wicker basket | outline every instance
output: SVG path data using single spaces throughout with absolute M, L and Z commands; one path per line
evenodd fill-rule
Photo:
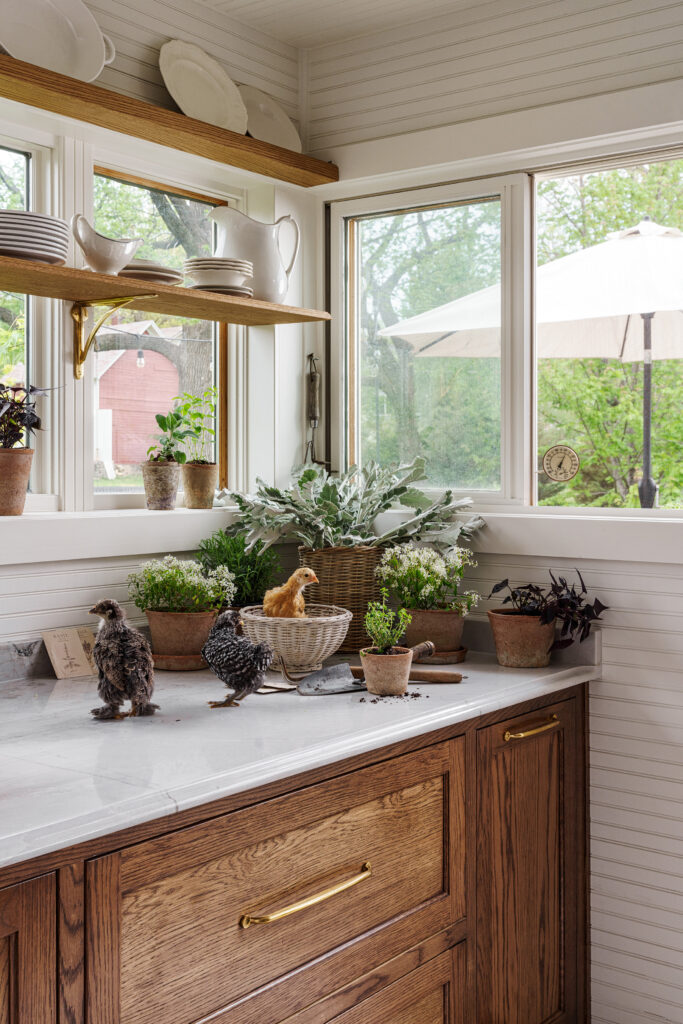
M 327 605 L 306 603 L 306 618 L 285 618 L 265 616 L 261 605 L 244 607 L 241 613 L 244 634 L 254 643 L 268 643 L 276 653 L 275 665 L 283 661 L 288 670 L 298 674 L 319 669 L 323 661 L 337 651 L 344 640 L 352 617 L 350 612 L 343 608 Z
M 300 563 L 313 569 L 321 582 L 306 589 L 311 599 L 345 608 L 352 612 L 353 618 L 344 642 L 339 650 L 347 652 L 357 651 L 369 645 L 370 640 L 365 631 L 364 623 L 368 602 L 380 599 L 380 587 L 375 575 L 375 570 L 383 554 L 383 548 L 368 546 L 352 547 L 333 547 L 314 550 L 303 547 L 299 548 Z

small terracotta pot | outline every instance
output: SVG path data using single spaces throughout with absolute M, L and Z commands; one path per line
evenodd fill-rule
M 550 661 L 550 649 L 554 641 L 555 631 L 555 622 L 543 624 L 538 616 L 521 615 L 513 609 L 496 609 L 487 612 L 492 630 L 499 664 L 506 667 L 521 668 L 546 667 Z
M 180 671 L 201 669 L 206 665 L 201 656 L 201 651 L 216 618 L 216 612 L 171 612 L 146 610 L 152 641 L 152 647 L 156 667 L 172 667 Z
M 146 498 L 147 508 L 151 510 L 173 510 L 175 507 L 180 475 L 180 465 L 174 461 L 167 461 L 159 462 L 149 461 L 142 464 L 142 474 Z
M 185 463 L 182 467 L 182 475 L 185 504 L 186 508 L 201 509 L 212 508 L 218 477 L 218 466 L 214 463 L 203 464 Z
M 407 609 L 412 619 L 403 636 L 407 647 L 413 647 L 426 640 L 430 640 L 434 643 L 437 652 L 442 651 L 455 651 L 461 646 L 464 626 L 464 617 L 456 611 L 448 609 Z
M 380 696 L 391 696 L 404 694 L 407 690 L 413 655 L 412 650 L 397 646 L 392 654 L 376 654 L 374 648 L 366 648 L 360 652 L 368 692 Z
M 7 516 L 18 516 L 23 514 L 29 480 L 34 450 L 29 448 L 12 448 L 10 449 L 0 449 L 0 515 Z

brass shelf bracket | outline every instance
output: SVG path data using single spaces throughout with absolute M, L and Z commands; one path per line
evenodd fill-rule
M 144 294 L 94 302 L 85 301 L 74 302 L 71 308 L 71 315 L 74 325 L 73 371 L 75 379 L 80 380 L 84 378 L 84 365 L 97 333 L 111 315 L 117 310 L 135 301 L 157 298 L 157 294 Z M 95 322 L 84 343 L 89 308 L 97 305 L 102 305 L 107 307 L 105 311 Z

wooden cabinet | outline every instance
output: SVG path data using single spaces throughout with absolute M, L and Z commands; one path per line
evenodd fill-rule
M 582 725 L 577 700 L 570 700 L 481 729 L 477 737 L 478 808 L 477 827 L 477 1020 L 485 1024 L 572 1024 L 583 1019 L 579 989 L 581 937 L 578 931 L 584 871 L 584 802 Z
M 188 1024 L 211 1015 L 216 1024 L 273 1024 L 465 917 L 465 781 L 464 740 L 460 738 L 384 762 L 94 861 L 88 865 L 89 952 L 87 978 L 88 1024 Z
M 55 1024 L 56 963 L 56 891 L 54 874 L 50 874 L 11 887 L 0 890 L 0 1024 Z

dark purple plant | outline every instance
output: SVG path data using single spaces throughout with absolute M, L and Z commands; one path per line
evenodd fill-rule
M 45 390 L 33 386 L 15 385 L 0 383 L 0 448 L 9 449 L 22 444 L 33 432 L 41 428 L 41 421 L 35 410 L 35 399 L 48 394 Z
M 586 600 L 587 590 L 579 569 L 576 569 L 580 587 L 575 583 L 570 584 L 562 575 L 556 578 L 550 570 L 551 585 L 545 588 L 532 584 L 528 584 L 512 587 L 507 578 L 493 587 L 489 598 L 506 589 L 510 592 L 503 600 L 502 604 L 510 604 L 517 614 L 540 617 L 542 623 L 547 624 L 557 620 L 560 626 L 560 634 L 551 648 L 555 650 L 568 647 L 577 639 L 581 642 L 589 636 L 593 624 L 608 607 L 597 598 L 591 603 Z

